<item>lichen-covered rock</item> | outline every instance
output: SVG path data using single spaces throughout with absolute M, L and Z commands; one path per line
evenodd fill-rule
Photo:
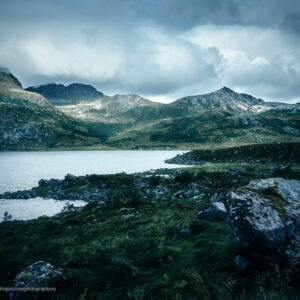
M 203 219 L 201 220 L 215 221 L 226 220 L 227 215 L 225 207 L 223 203 L 221 202 L 214 202 L 206 207 L 201 211 L 198 214 L 198 218 Z
M 56 281 L 63 278 L 63 273 L 55 268 L 51 264 L 44 261 L 38 261 L 28 267 L 17 275 L 13 283 L 13 287 L 18 288 L 47 288 L 52 287 L 51 284 Z M 31 291 L 24 292 L 18 291 L 14 292 L 10 292 L 9 295 L 10 299 L 18 300 L 27 299 L 39 299 L 42 293 Z
M 275 258 L 291 264 L 300 264 L 300 181 L 294 180 L 288 180 L 280 178 L 270 178 L 266 179 L 252 181 L 245 187 L 233 190 L 227 194 L 225 203 L 228 214 L 228 219 L 234 230 L 237 239 L 253 248 L 257 249 L 257 252 L 268 259 L 276 253 Z

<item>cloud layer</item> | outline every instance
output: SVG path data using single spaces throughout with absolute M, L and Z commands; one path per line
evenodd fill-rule
M 47 1 L 42 0 L 14 1 L 2 0 L 0 4 L 0 65 L 6 66 L 20 78 L 24 86 L 53 82 L 71 83 L 75 81 L 93 84 L 100 90 L 107 94 L 120 93 L 138 93 L 149 98 L 173 100 L 186 95 L 204 93 L 226 86 L 270 100 L 300 101 L 300 1 L 259 0 L 233 1 L 220 0 L 210 1 L 157 0 L 99 1 L 59 0 Z

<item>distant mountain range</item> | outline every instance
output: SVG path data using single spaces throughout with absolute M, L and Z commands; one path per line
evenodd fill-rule
M 26 88 L 27 91 L 39 93 L 51 101 L 55 105 L 69 105 L 78 103 L 83 100 L 87 101 L 88 100 L 94 100 L 102 97 L 103 93 L 96 90 L 93 86 L 79 83 L 73 83 L 67 86 L 61 84 L 49 83 L 51 84 L 42 85 L 34 87 L 33 86 Z
M 191 148 L 214 145 L 260 143 L 279 141 L 299 141 L 300 135 L 300 104 L 290 104 L 274 102 L 267 102 L 249 95 L 236 92 L 226 87 L 212 93 L 185 97 L 168 104 L 157 103 L 136 95 L 121 95 L 107 96 L 90 85 L 76 83 L 65 86 L 61 84 L 49 84 L 23 89 L 18 79 L 5 68 L 0 68 L 0 150 L 12 150 L 61 148 L 65 149 L 96 145 L 100 148 L 104 147 L 125 148 Z

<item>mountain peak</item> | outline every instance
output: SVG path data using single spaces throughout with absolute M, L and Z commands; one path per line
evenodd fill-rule
M 228 93 L 237 93 L 235 91 L 225 86 L 224 87 L 218 90 L 217 91 L 217 92 Z
M 62 84 L 48 83 L 48 84 L 37 86 L 36 87 L 32 86 L 25 89 L 32 92 L 36 92 L 42 95 L 48 99 L 56 105 L 70 105 L 78 103 L 81 101 L 85 101 L 94 100 L 103 97 L 103 93 L 99 91 L 90 85 L 79 83 L 73 83 L 66 86 Z
M 8 68 L 4 67 L 1 67 L 0 65 L 0 73 L 3 73 L 8 75 L 11 74 L 11 73 Z
M 8 86 L 12 88 L 22 88 L 22 86 L 18 79 L 5 67 L 0 67 L 0 84 L 8 87 Z

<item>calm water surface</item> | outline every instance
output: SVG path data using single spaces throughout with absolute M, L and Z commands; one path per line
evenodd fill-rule
M 38 217 L 43 215 L 52 216 L 60 212 L 65 205 L 66 202 L 72 203 L 75 207 L 85 206 L 86 202 L 77 200 L 76 201 L 60 201 L 52 199 L 45 199 L 38 197 L 37 198 L 25 200 L 21 199 L 20 200 L 14 199 L 4 200 L 0 200 L 0 218 L 1 216 L 0 223 L 4 215 L 5 211 L 9 212 L 10 215 L 12 215 L 12 220 L 25 220 L 38 218 Z
M 39 179 L 52 179 L 50 178 L 62 179 L 65 175 L 69 173 L 77 176 L 89 174 L 111 174 L 123 172 L 130 173 L 146 171 L 151 169 L 179 167 L 176 165 L 172 165 L 164 163 L 165 159 L 171 158 L 178 154 L 184 153 L 186 151 L 58 151 L 54 152 L 4 152 L 0 153 L 0 193 L 28 189 L 37 186 Z
M 122 172 L 131 173 L 146 171 L 153 169 L 180 167 L 177 165 L 164 164 L 164 160 L 187 151 L 56 151 L 54 152 L 4 152 L 0 153 L 0 194 L 9 191 L 15 191 L 27 189 L 37 186 L 40 179 L 49 179 L 53 178 L 62 179 L 65 175 L 69 173 L 77 176 L 89 174 L 113 174 Z M 26 200 L 0 200 L 0 222 L 5 211 L 7 211 L 12 215 L 14 219 L 24 219 L 35 218 L 41 215 L 52 215 L 60 211 L 65 203 L 61 201 L 47 200 L 37 198 Z M 76 204 L 83 205 L 83 202 Z

